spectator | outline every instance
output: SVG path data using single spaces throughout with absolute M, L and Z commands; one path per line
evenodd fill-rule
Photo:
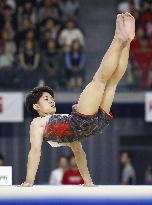
M 149 164 L 146 170 L 145 175 L 145 181 L 147 185 L 152 185 L 152 163 L 149 163 Z
M 69 19 L 69 18 L 73 18 L 71 19 L 75 18 L 76 19 L 78 14 L 79 8 L 79 2 L 76 0 L 62 0 L 60 3 L 60 7 L 62 14 L 62 19 L 65 21 Z
M 62 0 L 51 0 L 51 7 L 53 10 L 55 14 L 56 12 L 56 17 L 59 18 L 60 18 L 61 14 L 60 5 L 60 1 Z
M 139 90 L 139 86 L 140 72 L 139 70 L 134 63 L 136 58 L 136 53 L 138 53 L 141 47 L 140 44 L 142 43 L 140 43 L 144 37 L 145 35 L 144 29 L 143 29 L 140 25 L 137 29 L 135 38 L 134 39 L 131 43 L 130 48 L 130 60 L 129 60 L 126 78 L 126 82 L 128 87 L 131 88 L 135 88 L 133 89 L 138 88 Z
M 25 14 L 20 17 L 20 21 L 18 23 L 18 29 L 21 33 L 22 30 L 24 32 L 30 29 L 33 29 L 34 27 L 34 25 L 30 20 L 28 16 L 28 15 Z
M 120 1 L 118 5 L 118 12 L 121 13 L 130 12 L 130 6 L 131 6 L 129 1 L 127 0 L 122 0 L 124 1 Z
M 149 38 L 152 38 L 152 18 L 151 20 L 147 22 L 146 27 L 146 33 Z
M 63 67 L 62 65 L 63 59 L 63 55 L 62 51 L 58 50 L 57 47 L 56 42 L 53 40 L 49 40 L 47 44 L 47 48 L 45 52 L 42 52 L 41 57 L 41 68 L 42 74 L 47 85 L 50 85 L 54 87 L 58 87 L 58 82 L 61 80 L 63 71 L 61 68 Z M 60 76 L 59 77 L 58 72 L 60 72 Z
M 6 0 L 0 0 L 0 13 L 2 13 L 6 5 Z
M 4 162 L 6 161 L 4 161 L 4 157 L 0 152 L 0 166 L 4 166 Z
M 19 56 L 20 64 L 21 67 L 26 70 L 30 70 L 32 71 L 38 68 L 39 64 L 39 56 L 40 58 L 39 51 L 34 47 L 34 43 L 33 42 L 29 40 L 30 41 L 26 41 L 24 47 L 21 49 L 20 50 Z
M 123 166 L 121 181 L 121 184 L 126 185 L 132 185 L 136 183 L 136 176 L 134 168 L 132 164 L 132 158 L 131 154 L 127 153 L 128 152 L 124 152 L 121 154 L 121 158 L 120 159 Z
M 49 184 L 54 185 L 61 185 L 64 171 L 68 168 L 68 160 L 66 156 L 60 156 L 58 162 L 58 168 L 57 168 L 50 173 L 49 182 Z
M 15 69 L 12 67 L 14 66 L 16 62 L 15 60 L 16 60 L 15 56 L 16 52 L 16 45 L 14 41 L 10 39 L 9 32 L 10 31 L 4 30 L 3 30 L 1 34 L 0 57 L 0 70 L 1 80 L 0 85 L 5 87 L 6 88 L 11 88 L 12 86 L 13 81 L 13 77 Z M 4 78 L 5 75 L 7 75 L 7 79 Z
M 5 69 L 10 69 L 12 67 L 14 60 L 14 56 L 9 53 L 6 53 L 5 48 L 5 44 L 4 43 L 0 43 L 0 70 Z
M 85 58 L 83 50 L 80 44 L 79 40 L 74 40 L 72 43 L 70 51 L 65 54 L 65 64 L 67 72 L 68 82 L 68 88 L 80 88 L 82 86 L 83 78 L 84 66 L 85 62 Z
M 141 12 L 137 10 L 133 9 L 132 14 L 134 16 L 136 24 L 135 25 L 136 29 L 141 26 Z
M 28 29 L 22 37 L 22 40 L 19 46 L 22 51 L 22 47 L 23 49 L 27 41 L 32 41 L 34 45 L 34 48 L 37 49 L 38 49 L 38 43 L 36 39 L 36 34 L 34 30 L 33 29 L 29 29 L 29 31 Z
M 16 32 L 14 31 L 12 26 L 10 22 L 6 22 L 4 26 L 3 30 L 7 30 L 9 34 L 9 39 L 12 39 L 13 40 L 16 34 Z
M 49 19 L 45 19 L 47 20 L 43 23 L 44 25 L 41 30 L 43 31 L 47 30 L 51 32 L 51 35 L 53 39 L 57 40 L 58 38 L 59 33 L 60 29 L 60 25 L 52 18 L 47 18 Z
M 151 57 L 152 55 L 152 51 L 148 46 L 148 40 L 146 38 L 142 38 L 142 40 L 140 42 L 140 49 L 139 51 L 134 53 L 134 56 L 132 56 L 132 60 L 134 68 L 139 70 L 137 71 L 140 72 L 139 87 L 143 90 L 145 90 L 149 88 L 150 86 L 149 78 L 150 70 L 152 67 L 152 61 Z
M 60 45 L 64 47 L 66 49 L 64 50 L 69 50 L 70 46 L 71 46 L 73 41 L 77 39 L 80 41 L 81 46 L 84 46 L 84 37 L 80 29 L 76 27 L 76 25 L 75 21 L 71 20 L 68 20 L 66 24 L 66 28 L 62 30 L 61 35 L 60 33 L 59 41 Z
M 9 31 L 5 30 L 3 30 L 1 34 L 1 39 L 4 44 L 5 48 L 5 51 L 6 53 L 14 56 L 16 52 L 16 45 L 14 41 L 10 39 Z
M 16 10 L 16 0 L 6 0 L 6 5 L 10 6 L 12 9 L 14 13 Z
M 141 7 L 141 0 L 133 0 L 133 5 L 135 10 L 140 11 Z
M 143 6 L 143 10 L 141 18 L 141 23 L 144 29 L 146 29 L 146 24 L 150 21 L 152 20 L 152 8 L 151 10 L 152 5 L 151 7 L 152 3 L 149 1 L 144 1 Z
M 21 19 L 18 25 L 18 31 L 15 38 L 18 48 L 20 44 L 23 40 L 24 38 L 25 40 L 25 36 L 28 32 L 29 31 L 34 31 L 34 25 L 29 19 L 27 15 L 23 15 L 22 14 Z M 35 35 L 34 33 L 34 35 L 33 38 Z
M 17 19 L 14 13 L 12 12 L 14 12 L 12 8 L 13 7 L 11 7 L 7 5 L 4 7 L 3 14 L 3 24 L 5 27 L 5 24 L 10 24 L 10 26 L 14 29 L 12 30 L 16 30 L 17 26 Z
M 70 168 L 64 172 L 63 178 L 62 180 L 62 184 L 64 184 L 69 185 L 67 184 L 76 185 L 83 184 L 84 182 L 77 167 L 75 160 L 75 157 L 72 155 L 69 160 L 70 166 Z
M 2 29 L 4 30 L 8 30 L 9 32 L 10 38 L 13 39 L 15 35 L 15 31 L 13 30 L 16 30 L 17 26 L 16 16 L 15 16 L 11 7 L 7 5 L 5 5 L 3 10 L 1 12 L 0 17 L 0 21 L 1 31 Z
M 140 48 L 140 43 L 145 36 L 145 34 L 144 29 L 140 26 L 139 26 L 136 32 L 136 35 L 134 39 L 131 43 L 130 50 L 132 58 L 137 51 L 138 53 L 138 51 Z
M 36 85 L 38 81 L 37 76 L 38 78 L 38 76 L 36 72 L 39 66 L 40 60 L 40 55 L 38 49 L 35 48 L 33 41 L 28 40 L 24 42 L 24 47 L 20 49 L 19 56 L 19 64 L 21 68 L 20 74 L 21 80 L 23 80 L 22 83 L 23 87 L 25 84 L 25 88 L 30 88 L 36 86 Z M 28 81 L 26 80 L 25 82 L 23 79 L 28 79 Z
M 46 52 L 47 44 L 50 40 L 53 40 L 53 36 L 51 31 L 49 30 L 45 30 L 42 35 L 41 40 L 41 48 L 44 52 L 45 50 Z
M 32 1 L 28 1 L 30 0 L 26 1 L 25 1 L 22 7 L 21 5 L 18 10 L 18 21 L 21 25 L 20 19 L 21 20 L 22 15 L 26 15 L 30 21 L 31 22 L 34 24 L 38 23 L 37 22 L 36 9 L 33 4 Z
M 44 2 L 42 6 L 40 7 L 38 15 L 39 19 L 39 22 L 42 23 L 45 19 L 49 18 L 53 18 L 57 20 L 58 20 L 60 15 L 59 8 L 57 1 L 44 0 Z

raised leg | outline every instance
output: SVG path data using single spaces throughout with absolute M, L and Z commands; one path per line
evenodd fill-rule
M 102 109 L 108 113 L 109 113 L 114 97 L 116 89 L 116 88 L 118 84 L 125 72 L 127 67 L 129 55 L 130 43 L 131 41 L 134 37 L 135 31 L 134 27 L 135 23 L 134 19 L 130 14 L 126 13 L 127 14 L 123 14 L 122 17 L 124 20 L 125 27 L 128 27 L 128 31 L 130 28 L 132 29 L 129 31 L 130 37 L 130 38 L 126 44 L 127 45 L 123 48 L 122 53 L 120 57 L 119 63 L 117 68 L 109 80 L 108 80 L 103 97 L 103 99 L 100 106 L 101 106 Z M 127 31 L 127 28 L 126 29 Z
M 103 98 L 105 88 L 108 81 L 118 66 L 119 61 L 124 45 L 129 38 L 127 33 L 125 32 L 124 27 L 124 22 L 123 22 L 121 14 L 117 15 L 116 25 L 116 29 L 114 38 L 108 50 L 102 60 L 101 64 L 99 68 L 95 74 L 92 80 L 86 87 L 81 94 L 78 103 L 77 109 L 80 113 L 88 115 L 88 114 L 92 114 L 96 113 L 100 106 Z
M 124 74 L 126 70 L 128 62 L 129 52 L 130 43 L 127 43 L 126 47 L 123 50 L 120 59 L 119 64 L 117 68 L 111 77 L 108 81 L 105 89 L 102 101 L 100 106 L 105 112 L 109 113 L 111 107 L 115 94 L 116 88 L 120 80 Z

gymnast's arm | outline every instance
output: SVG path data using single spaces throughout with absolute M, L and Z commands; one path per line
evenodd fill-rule
M 40 161 L 41 151 L 41 147 L 43 139 L 43 135 L 44 127 L 43 123 L 41 122 L 41 118 L 37 118 L 33 120 L 30 126 L 30 139 L 31 147 L 28 155 L 27 172 L 26 181 L 20 185 L 23 186 L 32 186 L 34 183 L 35 178 L 38 167 Z
M 87 165 L 87 162 L 86 155 L 83 149 L 81 142 L 75 141 L 77 142 L 73 142 L 68 145 L 71 147 L 71 148 L 74 154 L 77 165 L 81 175 L 84 181 L 84 185 L 87 186 L 94 186 L 94 185 L 91 178 Z

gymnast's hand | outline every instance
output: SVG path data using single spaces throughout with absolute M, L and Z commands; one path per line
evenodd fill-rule
M 91 183 L 87 183 L 81 184 L 81 186 L 88 187 L 93 187 L 97 186 L 92 183 L 94 182 L 89 182 Z
M 24 182 L 19 186 L 24 187 L 32 187 L 33 185 L 33 183 L 27 182 L 26 181 Z

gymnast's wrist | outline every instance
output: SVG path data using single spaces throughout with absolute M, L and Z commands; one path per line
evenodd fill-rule
M 93 183 L 92 179 L 88 179 L 90 180 L 84 180 L 84 183 L 87 184 L 93 184 Z
M 34 180 L 26 178 L 26 182 L 32 185 L 34 184 Z

